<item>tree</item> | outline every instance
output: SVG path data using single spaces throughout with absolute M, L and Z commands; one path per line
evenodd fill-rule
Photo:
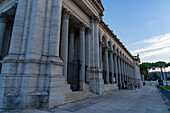
M 140 64 L 140 71 L 142 75 L 144 75 L 145 80 L 147 80 L 148 76 L 148 71 L 151 67 L 151 64 L 147 62 L 145 63 Z
M 148 71 L 151 69 L 160 68 L 161 72 L 161 76 L 163 77 L 163 73 L 162 69 L 166 67 L 170 66 L 170 62 L 168 63 L 167 63 L 163 61 L 157 61 L 159 62 L 151 63 L 147 62 L 140 64 L 140 69 L 141 75 L 142 73 L 145 77 L 146 80 L 148 77 Z M 163 78 L 162 77 L 162 79 L 163 79 Z

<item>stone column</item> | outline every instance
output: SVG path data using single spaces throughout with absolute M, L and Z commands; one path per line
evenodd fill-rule
M 74 60 L 74 28 L 72 27 L 70 31 L 70 35 L 69 46 L 69 62 L 73 62 Z
M 104 71 L 107 72 L 106 77 L 106 84 L 110 83 L 109 82 L 109 69 L 108 56 L 108 47 L 105 47 L 105 51 L 103 52 L 105 52 L 104 59 Z
M 99 32 L 98 27 L 98 21 L 99 21 L 97 17 L 95 17 L 94 22 L 94 57 L 95 63 L 95 67 L 98 68 L 100 67 L 100 63 L 99 56 L 100 55 L 99 52 L 99 35 L 98 30 Z
M 86 73 L 86 82 L 89 83 L 89 71 L 88 71 L 90 68 L 90 29 L 88 28 L 86 32 L 85 45 L 85 49 L 86 47 L 85 52 L 85 60 L 87 68 Z
M 68 54 L 68 40 L 69 26 L 69 20 L 70 12 L 65 9 L 63 9 L 63 17 L 62 26 L 62 30 L 61 45 L 61 59 L 62 59 L 64 64 L 63 69 L 63 75 L 65 76 L 66 84 L 67 82 L 67 68 Z
M 119 80 L 118 80 L 121 84 L 121 68 L 120 61 L 120 57 L 118 55 L 118 66 L 119 76 Z
M 117 57 L 115 53 L 114 56 L 114 68 L 116 76 L 116 83 L 118 83 L 118 74 L 117 61 Z
M 48 8 L 51 9 L 50 14 L 49 16 L 51 17 L 49 21 L 50 21 L 50 31 L 48 51 L 48 63 L 47 70 L 48 76 L 46 79 L 47 88 L 45 89 L 49 89 L 50 94 L 49 101 L 49 106 L 50 108 L 61 104 L 64 103 L 65 99 L 65 76 L 63 76 L 63 71 L 62 73 L 63 67 L 63 62 L 60 58 L 62 57 L 59 54 L 61 50 L 60 46 L 61 44 L 61 30 L 62 20 L 61 22 L 62 13 L 64 13 L 65 11 L 62 12 L 62 1 L 64 0 L 52 0 L 52 5 L 49 0 L 48 1 L 50 7 Z M 67 17 L 68 16 L 64 17 L 67 18 Z M 67 19 L 66 22 L 67 24 Z M 48 15 L 47 16 L 48 18 Z M 64 21 L 63 22 L 64 24 Z M 58 93 L 59 92 L 61 93 Z
M 80 65 L 81 63 L 80 70 L 80 90 L 83 91 L 84 90 L 85 78 L 85 27 L 84 23 L 81 23 L 80 30 Z
M 129 80 L 130 75 L 129 70 L 129 65 L 127 61 L 127 68 L 128 78 L 128 82 L 130 82 L 130 78 Z
M 114 81 L 113 79 L 114 77 L 114 73 L 113 60 L 113 52 L 114 51 L 110 50 L 109 55 L 110 56 L 109 59 L 109 69 L 111 73 L 111 82 L 113 85 Z
M 124 81 L 122 80 L 123 78 L 123 74 L 122 65 L 122 61 L 121 56 L 119 60 L 120 62 L 120 81 Z
M 90 25 L 91 30 L 90 43 L 90 66 L 89 73 L 90 71 L 89 82 L 90 90 L 95 93 L 100 94 L 102 94 L 104 90 L 104 83 L 102 77 L 102 72 L 99 68 L 99 46 L 98 31 L 98 21 L 94 20 L 93 16 L 91 19 L 91 27 Z
M 123 82 L 125 82 L 125 74 L 124 65 L 124 61 L 122 57 L 122 63 L 123 75 L 122 73 L 123 77 Z
M 100 52 L 100 67 L 103 71 L 103 67 L 102 58 L 102 42 L 100 42 L 100 50 L 99 48 Z
M 0 32 L 1 30 L 0 37 L 0 56 L 2 56 L 3 52 L 3 45 L 4 37 L 6 26 L 6 15 L 4 14 L 0 14 Z
M 94 66 L 94 19 L 92 16 L 91 20 L 91 24 L 90 28 L 91 30 L 90 43 L 90 67 L 93 68 Z
M 124 64 L 125 76 L 125 81 L 127 81 L 127 77 L 126 68 L 126 61 L 124 59 Z
M 126 74 L 125 63 L 125 59 L 123 64 L 124 70 L 124 81 L 126 81 Z
M 74 70 L 73 66 L 74 60 L 74 37 L 75 39 L 74 31 L 74 27 L 71 27 L 69 41 L 69 54 L 68 58 L 69 62 L 68 60 L 68 65 L 67 70 L 68 68 L 68 75 L 67 73 L 68 79 L 67 83 L 68 82 L 70 84 L 74 83 L 73 82 L 73 77 L 74 73 L 73 75 Z

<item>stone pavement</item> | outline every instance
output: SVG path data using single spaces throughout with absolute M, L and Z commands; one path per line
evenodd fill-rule
M 103 96 L 99 96 L 72 103 L 71 103 L 61 106 L 56 107 L 58 108 L 50 109 L 28 110 L 22 110 L 4 111 L 1 113 L 170 113 L 170 111 L 168 111 L 168 109 L 170 106 L 165 105 L 165 103 L 162 98 L 161 95 L 158 90 L 155 86 L 144 86 L 146 87 L 142 87 L 138 92 L 136 92 L 133 90 L 123 90 L 117 91 L 119 90 L 114 90 L 106 92 Z

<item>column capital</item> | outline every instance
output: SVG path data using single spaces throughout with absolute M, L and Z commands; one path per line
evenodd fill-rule
M 0 13 L 0 22 L 6 22 L 8 15 L 4 13 Z
M 94 22 L 97 23 L 99 22 L 99 18 L 95 16 L 94 18 Z
M 103 46 L 103 42 L 101 41 L 99 41 L 99 45 L 102 47 Z
M 96 16 L 91 16 L 90 18 L 92 24 L 94 22 L 97 23 L 101 20 Z
M 116 55 L 117 55 L 116 51 L 114 50 L 113 49 L 113 54 Z
M 118 56 L 117 55 L 114 51 L 113 54 L 114 56 Z
M 109 49 L 109 51 L 112 55 L 113 54 L 113 50 Z
M 90 22 L 93 23 L 94 23 L 94 16 L 91 16 L 90 18 Z
M 105 51 L 109 51 L 109 47 L 107 46 L 103 46 L 103 48 Z
M 85 31 L 86 26 L 82 21 L 79 26 L 81 31 Z
M 120 56 L 117 52 L 117 57 L 120 58 Z
M 65 19 L 69 19 L 71 14 L 70 11 L 68 11 L 65 7 L 62 12 L 64 20 Z
M 73 33 L 74 33 L 75 29 L 75 27 L 73 26 L 70 27 L 70 32 Z
M 91 33 L 91 28 L 86 28 L 86 33 L 89 34 Z

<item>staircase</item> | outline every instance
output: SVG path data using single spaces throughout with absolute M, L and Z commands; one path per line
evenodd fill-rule
M 67 94 L 66 95 L 65 99 L 65 103 L 68 103 L 80 100 L 85 99 L 87 98 L 97 96 L 91 92 L 83 91 L 78 91 L 76 92 L 71 92 Z

